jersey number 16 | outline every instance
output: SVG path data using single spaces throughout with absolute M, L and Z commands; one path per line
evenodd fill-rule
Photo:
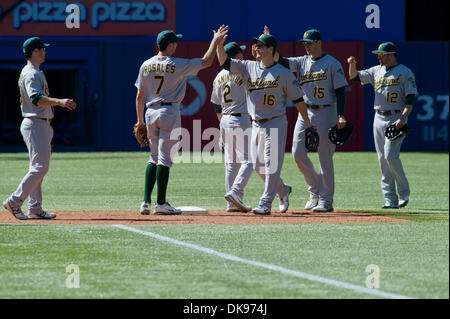
M 264 94 L 263 99 L 263 105 L 267 105 L 272 106 L 275 104 L 275 96 L 271 94 Z

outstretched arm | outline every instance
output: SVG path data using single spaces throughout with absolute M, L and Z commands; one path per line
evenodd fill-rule
M 217 31 L 213 30 L 214 36 L 207 51 L 203 57 L 202 60 L 202 65 L 200 69 L 203 69 L 211 66 L 213 62 L 214 58 L 216 54 L 217 45 L 219 41 L 223 41 L 226 38 L 229 28 L 228 26 L 222 25 Z
M 46 96 L 42 96 L 38 101 L 36 104 L 39 106 L 45 106 L 43 107 L 50 106 L 58 106 L 72 110 L 76 108 L 77 106 L 76 102 L 72 99 L 63 99 L 53 98 Z
M 356 69 L 356 64 L 357 62 L 355 57 L 354 56 L 350 56 L 347 60 L 347 61 L 349 64 L 349 76 L 350 80 L 351 80 L 355 79 L 358 75 L 357 68 Z
M 217 55 L 219 62 L 219 64 L 222 66 L 224 64 L 228 57 L 224 49 L 224 41 L 226 37 L 225 35 L 225 38 L 219 40 L 217 47 Z

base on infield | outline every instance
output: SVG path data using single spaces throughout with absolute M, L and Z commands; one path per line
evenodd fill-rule
M 181 215 L 207 215 L 208 213 L 208 211 L 206 209 L 198 207 L 192 206 L 183 206 L 179 207 L 175 207 L 183 212 L 182 213 Z

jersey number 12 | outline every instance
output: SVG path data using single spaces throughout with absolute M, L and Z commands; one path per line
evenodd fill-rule
M 387 92 L 387 94 L 386 99 L 388 103 L 393 104 L 397 104 L 398 102 L 398 93 L 396 92 Z

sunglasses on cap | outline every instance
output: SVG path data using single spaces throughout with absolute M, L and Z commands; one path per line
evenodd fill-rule
M 378 57 L 382 58 L 383 56 L 393 54 L 395 53 L 387 53 L 379 52 L 378 54 L 377 52 Z

